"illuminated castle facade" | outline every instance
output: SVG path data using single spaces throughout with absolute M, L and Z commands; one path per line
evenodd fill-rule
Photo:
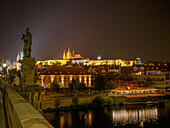
M 79 54 L 74 54 L 74 50 L 73 50 L 72 54 L 69 47 L 66 53 L 64 49 L 63 55 L 63 59 L 82 59 L 82 56 Z
M 38 61 L 35 63 L 38 65 L 49 65 L 58 64 L 60 66 L 65 65 L 69 62 L 71 61 L 72 64 L 76 64 L 77 62 L 77 64 L 82 63 L 84 65 L 88 65 L 86 66 L 93 65 L 95 66 L 100 65 L 107 65 L 128 66 L 138 65 L 142 65 L 142 63 L 139 57 L 138 57 L 135 59 L 128 60 L 120 59 L 102 59 L 101 56 L 98 56 L 97 59 L 90 60 L 87 56 L 87 58 L 82 57 L 81 54 L 75 54 L 73 49 L 72 53 L 69 47 L 67 51 L 64 50 L 63 54 L 63 58 L 61 59 L 54 59 L 50 60 Z

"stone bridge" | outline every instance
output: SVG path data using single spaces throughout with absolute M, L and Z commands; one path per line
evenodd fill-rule
M 4 95 L 3 103 L 3 107 L 1 103 L 0 110 L 0 114 L 2 115 L 0 119 L 0 128 L 5 128 L 5 125 L 7 125 L 6 128 L 8 127 L 11 128 L 52 128 L 54 127 L 50 124 L 48 122 L 33 106 L 29 103 L 17 92 L 12 88 L 10 87 L 6 87 Z M 5 122 L 7 123 L 4 123 Z

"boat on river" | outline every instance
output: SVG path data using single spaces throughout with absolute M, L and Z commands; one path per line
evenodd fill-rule
M 111 91 L 108 96 L 109 96 L 113 97 L 116 101 L 120 101 L 120 100 L 124 102 L 126 104 L 154 104 L 165 103 L 165 94 L 154 88 L 150 87 L 144 88 L 145 87 L 137 88 L 121 87 L 119 87 L 113 90 L 111 90 Z

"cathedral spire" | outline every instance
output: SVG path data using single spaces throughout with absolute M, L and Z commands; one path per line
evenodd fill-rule
M 63 58 L 64 59 L 66 59 L 65 51 L 64 49 Z
M 70 53 L 70 47 L 68 47 L 68 53 Z
M 19 62 L 20 55 L 18 51 L 17 58 L 17 62 Z

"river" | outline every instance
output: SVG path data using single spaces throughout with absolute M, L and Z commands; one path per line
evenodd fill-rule
M 69 111 L 65 112 L 61 111 L 58 112 L 46 113 L 44 111 L 43 116 L 56 128 L 101 128 L 126 127 L 131 128 L 135 127 L 143 128 L 141 127 L 152 128 L 158 127 L 163 128 L 170 128 L 170 99 L 167 99 L 165 105 L 163 106 L 150 106 L 144 105 L 146 106 L 136 105 L 128 105 L 120 107 L 119 106 L 105 107 L 89 109 L 77 110 Z

